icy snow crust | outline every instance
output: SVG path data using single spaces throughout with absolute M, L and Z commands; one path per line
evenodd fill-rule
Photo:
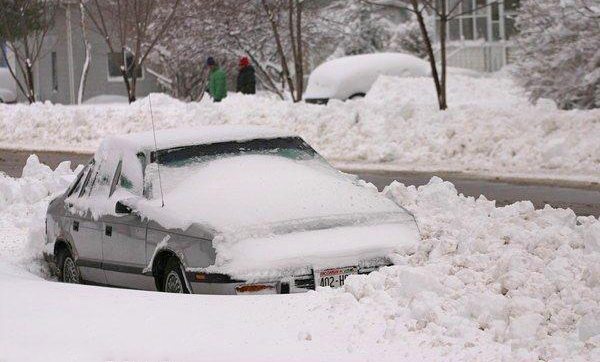
M 492 171 L 499 173 L 545 174 L 551 176 L 580 176 L 595 180 L 600 180 L 600 117 L 600 110 L 582 111 L 560 111 L 548 101 L 541 101 L 535 106 L 529 104 L 526 95 L 509 79 L 450 76 L 448 80 L 449 111 L 441 112 L 437 110 L 434 86 L 430 78 L 380 77 L 365 99 L 347 102 L 333 101 L 326 106 L 286 102 L 259 96 L 244 96 L 232 93 L 220 103 L 212 103 L 207 97 L 200 103 L 183 103 L 163 95 L 151 95 L 156 129 L 195 127 L 205 125 L 263 125 L 299 135 L 331 162 L 392 165 L 400 168 L 457 171 Z M 131 105 L 67 106 L 45 104 L 25 105 L 0 105 L 0 147 L 95 151 L 101 139 L 109 135 L 148 131 L 152 129 L 148 102 L 146 98 Z
M 53 283 L 40 278 L 47 276 L 40 255 L 43 242 L 44 212 L 51 195 L 63 191 L 74 174 L 65 162 L 54 172 L 31 156 L 21 178 L 0 177 L 0 289 L 11 294 L 0 299 L 0 351 L 6 360 L 176 360 L 201 359 L 213 361 L 242 359 L 315 361 L 350 360 L 404 361 L 425 360 L 510 360 L 529 361 L 546 360 L 599 361 L 600 354 L 600 220 L 592 217 L 576 217 L 572 211 L 549 208 L 535 210 L 529 201 L 497 208 L 493 201 L 459 196 L 452 184 L 433 178 L 428 185 L 416 188 L 393 183 L 382 194 L 414 212 L 421 228 L 422 239 L 416 249 L 400 250 L 394 257 L 396 265 L 365 276 L 350 277 L 342 290 L 322 289 L 302 295 L 239 297 L 173 295 Z M 70 326 L 56 334 L 57 326 Z M 156 331 L 178 331 L 174 333 L 160 333 Z

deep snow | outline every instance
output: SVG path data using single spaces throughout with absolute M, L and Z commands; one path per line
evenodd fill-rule
M 555 178 L 565 177 L 600 181 L 600 110 L 582 111 L 560 111 L 549 101 L 542 100 L 535 106 L 528 103 L 526 95 L 507 78 L 476 78 L 450 76 L 448 86 L 450 109 L 444 112 L 437 111 L 432 79 L 380 77 L 365 99 L 347 102 L 333 101 L 326 106 L 286 102 L 263 96 L 244 96 L 232 93 L 221 103 L 212 103 L 207 97 L 200 103 L 183 103 L 161 94 L 151 95 L 156 128 L 177 128 L 201 125 L 234 124 L 265 125 L 301 135 L 330 161 L 357 164 L 377 164 L 415 170 L 480 171 L 499 173 L 540 174 Z M 150 115 L 147 98 L 130 105 L 98 105 L 68 106 L 44 104 L 26 105 L 0 105 L 0 147 L 94 151 L 102 138 L 107 135 L 151 130 Z
M 31 156 L 21 179 L 0 176 L 0 291 L 0 358 L 10 361 L 33 360 L 282 360 L 371 360 L 509 360 L 532 361 L 542 360 L 598 361 L 600 357 L 600 221 L 592 217 L 576 217 L 572 211 L 547 208 L 536 211 L 528 201 L 498 208 L 490 201 L 459 196 L 451 184 L 434 177 L 428 185 L 416 188 L 393 183 L 383 193 L 414 212 L 421 228 L 422 240 L 417 250 L 409 250 L 395 258 L 396 265 L 365 276 L 351 276 L 343 289 L 312 292 L 300 295 L 240 297 L 170 295 L 117 289 L 59 284 L 39 278 L 47 275 L 39 257 L 43 240 L 43 214 L 51 193 L 63 190 L 73 174 L 64 163 L 54 173 Z

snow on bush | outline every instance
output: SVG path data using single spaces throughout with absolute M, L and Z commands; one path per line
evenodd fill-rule
M 259 96 L 245 96 L 232 93 L 221 103 L 213 103 L 206 98 L 200 103 L 183 103 L 161 94 L 151 95 L 156 128 L 192 127 L 196 125 L 239 124 L 264 125 L 298 133 L 327 158 L 335 162 L 368 163 L 387 162 L 402 168 L 415 169 L 474 170 L 492 170 L 496 172 L 539 172 L 574 175 L 581 174 L 598 179 L 600 164 L 600 144 L 595 136 L 600 134 L 600 110 L 586 111 L 559 111 L 548 101 L 531 106 L 519 88 L 509 79 L 474 78 L 454 76 L 449 79 L 449 111 L 441 112 L 436 109 L 435 92 L 430 79 L 380 77 L 365 99 L 345 102 L 332 101 L 326 106 L 286 102 Z M 44 104 L 24 105 L 0 105 L 0 147 L 18 147 L 28 149 L 62 149 L 94 151 L 102 137 L 111 134 L 151 130 L 148 100 L 144 99 L 132 105 L 70 106 Z
M 31 260 L 41 258 L 44 239 L 45 216 L 48 203 L 53 195 L 64 191 L 72 181 L 78 170 L 74 171 L 70 170 L 70 161 L 63 162 L 53 171 L 48 166 L 41 164 L 36 155 L 31 155 L 24 166 L 21 178 L 13 178 L 0 173 L 0 259 L 26 266 L 30 271 L 40 273 L 39 263 L 32 263 Z
M 517 20 L 519 32 L 515 42 L 516 48 L 515 54 L 518 78 L 527 90 L 531 92 L 531 99 L 536 100 L 543 97 L 555 100 L 560 108 L 568 109 L 577 108 L 581 109 L 600 108 L 600 21 L 600 7 L 597 0 L 550 0 L 546 1 L 526 0 L 520 3 Z

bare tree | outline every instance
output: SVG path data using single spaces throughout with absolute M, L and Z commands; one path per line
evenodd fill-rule
M 85 15 L 85 9 L 83 3 L 84 0 L 81 0 L 79 6 L 80 4 L 80 26 L 82 31 L 82 35 L 85 51 L 85 58 L 80 79 L 78 94 L 78 104 L 82 104 L 85 91 L 85 87 L 87 79 L 87 74 L 88 74 L 91 61 L 91 47 L 90 43 L 88 39 L 86 26 Z
M 427 54 L 430 65 L 432 76 L 434 81 L 440 110 L 444 110 L 448 108 L 447 103 L 446 85 L 447 75 L 447 53 L 446 46 L 447 36 L 446 32 L 447 24 L 452 20 L 467 14 L 473 13 L 483 8 L 498 4 L 498 1 L 487 1 L 478 6 L 462 6 L 472 0 L 363 0 L 364 2 L 375 5 L 394 7 L 398 9 L 407 10 L 415 14 L 418 22 L 422 37 L 423 45 Z M 435 16 L 440 25 L 439 30 L 440 66 L 438 70 L 436 57 L 432 40 L 427 27 L 427 23 L 426 19 L 431 15 Z
M 9 61 L 6 49 L 0 47 L 3 57 L 11 75 L 20 90 L 30 103 L 36 102 L 34 75 L 33 69 L 35 65 L 43 56 L 43 47 L 55 16 L 56 2 L 51 0 L 0 0 L 0 38 L 4 40 L 8 48 L 14 56 L 14 65 Z
M 283 78 L 286 80 L 293 102 L 302 101 L 304 67 L 303 60 L 302 17 L 303 1 L 297 0 L 279 0 L 273 1 L 261 0 L 261 4 L 270 24 L 278 55 L 280 60 Z M 283 25 L 281 18 L 284 13 L 287 13 L 287 21 L 289 41 L 291 49 L 291 62 L 294 67 L 294 79 L 289 68 L 289 53 L 285 51 L 282 39 L 281 28 Z
M 166 6 L 164 1 L 156 0 L 91 0 L 82 4 L 96 31 L 101 35 L 112 54 L 120 54 L 120 70 L 126 89 L 130 103 L 136 101 L 136 87 L 138 75 L 142 68 L 148 56 L 169 27 L 181 0 L 170 0 Z
M 267 17 L 261 0 L 240 1 L 236 0 L 182 0 L 172 25 L 173 31 L 169 31 L 156 47 L 150 58 L 152 64 L 172 81 L 169 90 L 173 96 L 185 99 L 197 99 L 201 91 L 202 65 L 209 55 L 213 56 L 230 76 L 237 70 L 237 58 L 244 56 L 249 58 L 256 71 L 257 82 L 260 88 L 274 93 L 283 99 L 288 90 L 288 80 L 283 74 L 282 63 L 274 37 L 271 24 Z M 323 55 L 331 53 L 337 45 L 333 38 L 339 39 L 343 37 L 341 29 L 344 26 L 322 16 L 322 3 L 308 0 L 292 2 L 292 27 L 290 28 L 290 0 L 268 0 L 267 4 L 276 14 L 279 21 L 277 29 L 289 76 L 292 81 L 295 91 L 293 97 L 298 99 L 304 86 L 304 71 L 324 59 Z M 289 30 L 293 28 L 293 45 Z

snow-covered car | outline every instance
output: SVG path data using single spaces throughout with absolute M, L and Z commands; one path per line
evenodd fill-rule
M 304 98 L 307 103 L 325 104 L 331 99 L 343 100 L 364 97 L 380 75 L 403 77 L 431 77 L 431 68 L 427 61 L 411 55 L 399 53 L 373 53 L 342 57 L 325 62 L 314 69 L 309 78 Z M 482 76 L 477 72 L 466 69 L 448 67 L 448 73 L 474 77 Z
M 16 85 L 8 69 L 6 68 L 0 67 L 0 103 L 15 103 L 17 100 L 17 92 Z
M 184 130 L 165 130 L 156 133 L 156 142 L 152 132 L 109 137 L 103 141 L 90 162 L 63 195 L 56 198 L 49 204 L 46 221 L 46 257 L 61 281 L 185 293 L 219 294 L 288 293 L 305 291 L 320 286 L 341 286 L 348 275 L 368 273 L 392 262 L 391 257 L 396 253 L 413 251 L 420 237 L 414 217 L 407 211 L 356 178 L 336 170 L 301 138 L 284 132 L 258 127 L 215 126 Z

